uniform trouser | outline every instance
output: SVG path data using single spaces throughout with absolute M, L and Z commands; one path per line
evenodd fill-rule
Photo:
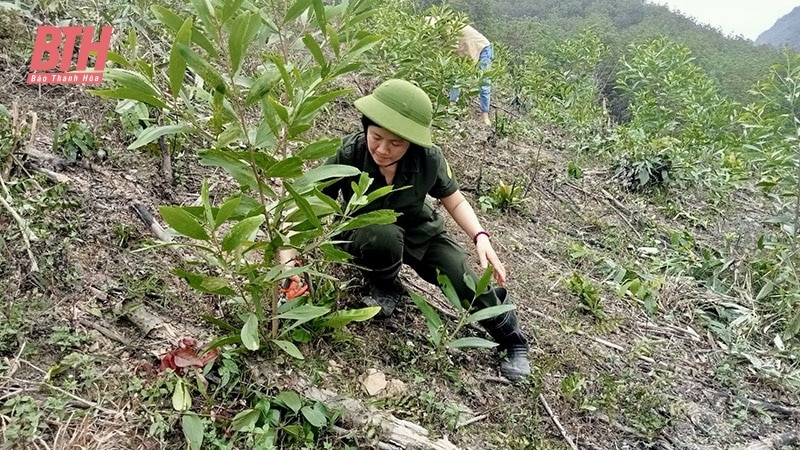
M 354 256 L 354 262 L 368 270 L 364 275 L 373 280 L 393 280 L 398 274 L 403 263 L 407 264 L 414 269 L 419 276 L 428 282 L 438 286 L 437 271 L 447 276 L 465 308 L 468 308 L 475 294 L 464 281 L 465 273 L 477 280 L 475 272 L 469 267 L 464 249 L 450 236 L 444 232 L 431 238 L 423 255 L 414 256 L 408 252 L 404 240 L 404 230 L 396 224 L 373 225 L 343 233 L 342 238 L 348 242 L 343 245 L 343 249 Z M 490 286 L 476 298 L 472 306 L 476 310 L 499 304 L 499 300 L 494 290 Z

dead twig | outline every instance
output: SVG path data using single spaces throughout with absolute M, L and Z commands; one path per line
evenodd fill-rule
M 569 436 L 557 417 L 554 413 L 550 407 L 543 394 L 540 393 L 538 398 L 543 405 L 551 419 L 572 450 L 579 450 L 572 438 Z
M 489 415 L 484 414 L 472 418 L 460 423 L 456 424 L 456 429 L 464 427 L 486 419 Z
M 94 329 L 105 336 L 122 344 L 125 346 L 129 346 L 131 344 L 127 340 L 120 336 L 116 333 L 108 328 L 104 326 L 89 320 L 83 319 L 79 319 L 79 323 L 83 325 Z
M 0 187 L 1 185 L 4 193 L 0 193 L 0 203 L 16 221 L 22 235 L 24 245 L 28 254 L 31 264 L 30 272 L 39 272 L 39 267 L 31 248 L 31 241 L 37 241 L 38 238 L 28 226 L 27 223 L 5 199 L 6 194 L 10 199 L 11 197 L 7 189 L 4 182 L 0 178 Z
M 121 411 L 115 411 L 104 407 L 95 402 L 82 398 L 65 390 L 51 384 L 45 382 L 17 379 L 12 380 L 21 384 L 26 384 L 38 386 L 41 386 L 52 389 L 59 393 L 68 397 L 83 405 L 105 414 L 116 417 L 120 417 L 125 414 Z

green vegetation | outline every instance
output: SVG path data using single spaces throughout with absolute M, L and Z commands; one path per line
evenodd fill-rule
M 331 388 L 394 412 L 466 447 L 477 441 L 509 449 L 566 447 L 544 415 L 560 416 L 568 433 L 598 427 L 597 437 L 649 448 L 667 437 L 688 448 L 704 437 L 678 435 L 697 408 L 720 421 L 709 425 L 715 445 L 733 448 L 749 439 L 739 424 L 779 431 L 786 422 L 775 410 L 750 414 L 749 396 L 796 403 L 800 377 L 800 261 L 799 56 L 756 47 L 637 0 L 591 2 L 457 0 L 444 6 L 408 0 L 268 1 L 267 5 L 238 1 L 100 4 L 91 18 L 63 1 L 0 3 L 0 43 L 13 43 L 0 69 L 25 65 L 27 24 L 58 19 L 114 23 L 118 38 L 102 85 L 90 90 L 90 116 L 47 117 L 33 89 L 19 91 L 31 104 L 0 104 L 0 280 L 5 307 L 0 316 L 0 414 L 5 448 L 113 447 L 95 439 L 128 436 L 118 447 L 353 449 L 378 445 L 381 430 L 346 429 L 343 411 L 307 396 L 308 386 Z M 358 212 L 392 192 L 391 186 L 367 195 L 372 180 L 348 167 L 319 165 L 341 145 L 338 136 L 359 126 L 349 103 L 384 78 L 399 76 L 417 82 L 434 100 L 436 135 L 459 179 L 472 193 L 509 269 L 516 307 L 535 350 L 533 381 L 517 386 L 501 385 L 487 367 L 492 344 L 467 329 L 515 306 L 503 305 L 473 314 L 441 278 L 446 308 L 412 291 L 412 303 L 387 326 L 364 326 L 378 311 L 356 305 L 349 257 L 336 247 L 337 232 L 397 220 L 393 211 Z M 478 128 L 469 118 L 479 76 L 470 62 L 449 52 L 458 25 L 472 21 L 493 40 L 497 57 L 491 73 L 496 111 L 493 129 Z M 366 397 L 358 378 L 376 365 L 392 378 L 414 384 L 416 394 L 380 399 Z M 156 242 L 127 209 L 131 199 L 148 200 L 171 239 Z M 321 190 L 341 177 L 354 177 L 355 196 L 343 206 Z M 177 321 L 134 330 L 133 311 L 151 308 Z M 727 409 L 686 394 L 699 388 L 724 391 L 735 406 Z M 295 298 L 281 297 L 278 285 L 296 275 L 310 290 Z M 54 167 L 26 151 L 31 146 L 57 154 L 69 167 Z M 302 254 L 302 264 L 287 270 L 275 258 L 286 248 Z M 157 334 L 175 325 L 206 340 Z M 465 279 L 479 293 L 489 284 L 491 268 L 479 280 Z M 462 85 L 460 101 L 450 105 L 447 90 Z M 430 24 L 425 15 L 449 19 Z

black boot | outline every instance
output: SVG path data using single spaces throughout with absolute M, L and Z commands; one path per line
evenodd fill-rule
M 501 374 L 512 381 L 517 381 L 530 375 L 530 364 L 527 356 L 529 347 L 525 336 L 519 328 L 517 319 L 514 311 L 509 311 L 498 316 L 479 322 L 499 345 L 498 350 L 506 352 L 506 356 L 500 363 Z M 508 303 L 506 288 L 495 288 L 500 304 Z
M 407 291 L 400 281 L 396 277 L 389 280 L 379 280 L 367 279 L 369 286 L 370 294 L 362 298 L 363 303 L 369 306 L 380 306 L 381 310 L 376 316 L 376 318 L 386 318 L 392 315 L 398 303 L 407 295 Z

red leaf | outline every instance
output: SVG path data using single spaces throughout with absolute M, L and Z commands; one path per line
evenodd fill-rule
M 177 367 L 193 367 L 191 366 L 201 367 L 204 365 L 201 359 L 197 355 L 193 349 L 187 348 L 181 348 L 174 352 L 174 362 Z

